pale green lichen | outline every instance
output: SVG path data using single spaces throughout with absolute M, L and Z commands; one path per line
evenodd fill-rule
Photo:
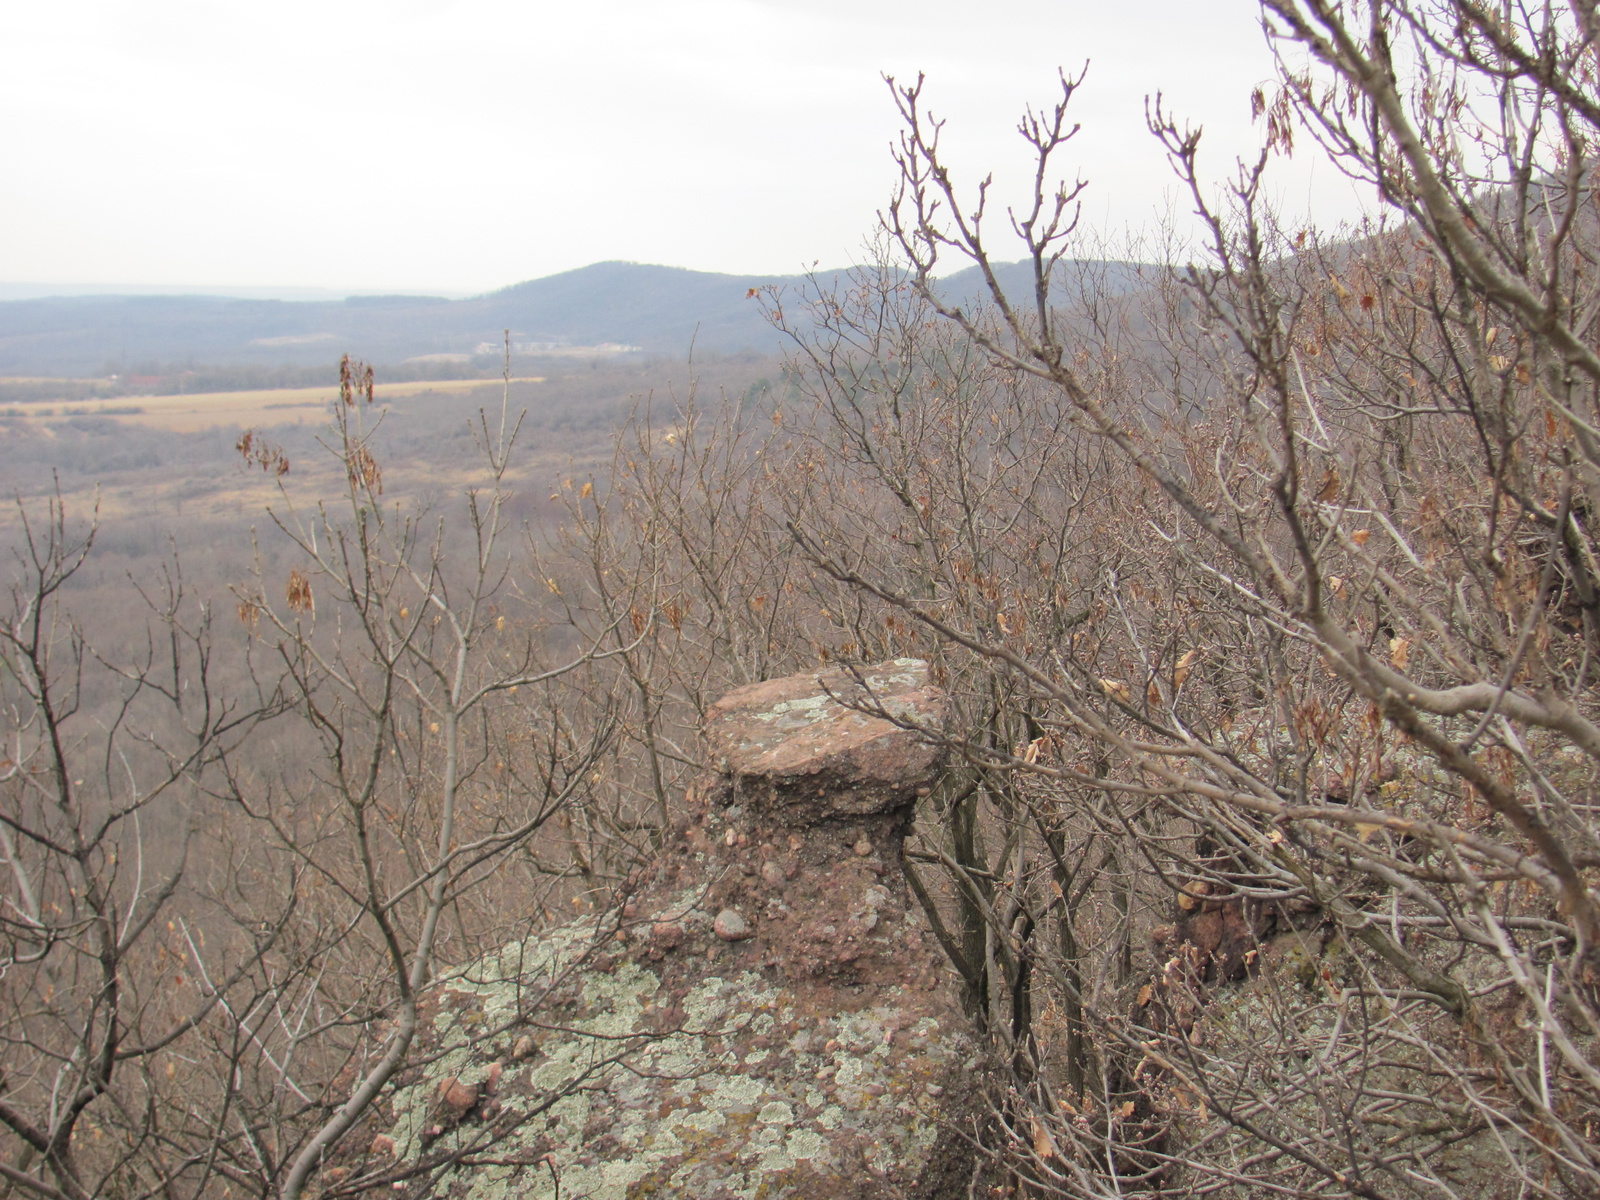
M 785 1141 L 786 1150 L 794 1160 L 809 1160 L 823 1158 L 826 1153 L 826 1143 L 822 1136 L 811 1129 L 796 1129 L 789 1133 Z
M 563 1195 L 618 1200 L 719 1191 L 747 1200 L 804 1194 L 793 1173 L 844 1171 L 841 1137 L 878 1169 L 913 1177 L 931 1150 L 938 1126 L 901 1098 L 922 1093 L 920 1081 L 952 1069 L 961 1041 L 929 1016 L 909 1021 L 894 991 L 870 1009 L 821 1015 L 805 1011 L 796 995 L 749 970 L 703 978 L 676 999 L 683 1026 L 664 1034 L 651 1034 L 649 1015 L 670 1005 L 657 972 L 626 956 L 596 966 L 582 961 L 598 940 L 594 925 L 576 925 L 526 944 L 514 944 L 440 984 L 450 1002 L 440 1006 L 431 1032 L 441 1053 L 422 1078 L 393 1097 L 394 1136 L 401 1161 L 416 1162 L 430 1137 L 457 1136 L 442 1126 L 437 1100 L 440 1082 L 451 1077 L 470 1085 L 488 1081 L 493 1051 L 478 1034 L 502 1026 L 531 995 L 562 994 L 572 1003 L 538 1019 L 547 1024 L 535 1061 L 505 1063 L 494 1097 L 511 1118 L 551 1093 L 568 1092 L 495 1153 L 501 1159 L 548 1145 Z M 558 1192 L 549 1168 L 468 1168 L 440 1179 L 439 1194 L 485 1200 L 511 1196 L 553 1200 Z M 627 1065 L 606 1064 L 621 1053 Z
M 755 719 L 770 723 L 777 722 L 785 718 L 794 718 L 797 720 L 783 720 L 784 725 L 792 725 L 800 721 L 814 721 L 830 714 L 825 711 L 833 701 L 826 693 L 809 697 L 780 701 L 764 711 L 751 713 Z

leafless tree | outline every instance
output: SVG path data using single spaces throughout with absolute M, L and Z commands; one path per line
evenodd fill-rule
M 225 788 L 230 757 L 278 703 L 271 694 L 226 700 L 214 693 L 212 612 L 187 592 L 175 564 L 144 599 L 151 609 L 150 638 L 141 646 L 97 646 L 67 607 L 71 584 L 93 550 L 96 522 L 78 527 L 58 499 L 42 514 L 19 513 L 23 537 L 11 563 L 10 602 L 0 634 L 0 692 L 6 745 L 0 756 L 0 851 L 6 874 L 0 918 L 0 1032 L 5 1047 L 0 1109 L 8 1149 L 0 1165 L 7 1193 L 78 1197 L 157 1193 L 196 1164 L 181 1151 L 173 1155 L 167 1125 L 177 1091 L 176 1068 L 195 1035 L 271 952 L 294 906 L 289 896 L 256 910 L 257 923 L 216 962 L 217 975 L 202 988 L 179 988 L 198 921 L 220 928 L 232 925 L 225 910 L 202 911 L 192 901 L 193 860 L 207 842 L 201 823 L 207 800 Z
M 527 912 L 539 912 L 550 881 L 535 872 L 528 887 L 512 887 L 508 871 L 558 815 L 592 787 L 591 775 L 612 734 L 605 706 L 575 713 L 554 689 L 606 653 L 591 644 L 551 663 L 538 616 L 518 601 L 505 548 L 507 475 L 517 426 L 504 403 L 497 417 L 481 413 L 476 427 L 487 477 L 466 492 L 463 519 L 431 518 L 385 502 L 382 469 L 372 445 L 371 373 L 347 365 L 330 448 L 344 466 L 348 487 L 342 515 L 327 504 L 302 512 L 288 493 L 270 516 L 303 557 L 276 601 L 265 578 L 240 594 L 241 614 L 277 658 L 283 687 L 316 747 L 309 771 L 285 773 L 275 788 L 242 801 L 277 855 L 303 876 L 320 912 L 316 956 L 339 969 L 304 978 L 298 994 L 274 997 L 274 1043 L 283 1064 L 309 1056 L 322 1075 L 319 1092 L 305 1105 L 305 1088 L 278 1088 L 256 1100 L 293 1145 L 279 1150 L 275 1187 L 285 1197 L 297 1197 L 344 1136 L 365 1117 L 412 1055 L 422 994 L 441 963 L 463 964 L 535 926 Z M 445 952 L 452 917 L 456 943 Z
M 505 511 L 517 423 L 507 411 L 479 414 L 484 479 L 466 492 L 461 514 L 427 514 L 385 498 L 369 372 L 347 362 L 328 441 L 348 485 L 341 503 L 297 504 L 284 452 L 253 433 L 240 440 L 242 456 L 283 483 L 268 535 L 288 539 L 296 560 L 284 579 L 260 571 L 235 596 L 251 686 L 231 702 L 213 694 L 211 612 L 187 597 L 175 568 L 157 595 L 149 645 L 131 657 L 100 652 L 66 619 L 65 593 L 92 551 L 93 529 L 76 541 L 58 505 L 42 530 L 27 525 L 2 657 L 8 722 L 0 846 L 10 877 L 3 916 L 5 1072 L 0 1118 L 14 1139 L 0 1166 L 9 1187 L 49 1196 L 301 1195 L 321 1171 L 323 1194 L 426 1186 L 435 1171 L 489 1150 L 511 1128 L 488 1118 L 404 1164 L 345 1144 L 352 1130 L 382 1128 L 384 1101 L 402 1071 L 452 1049 L 424 1028 L 421 1001 L 434 980 L 531 935 L 575 890 L 562 814 L 592 790 L 614 730 L 610 706 L 593 684 L 573 685 L 631 643 L 580 644 L 554 630 L 561 618 L 526 598 Z M 527 1020 L 552 984 L 546 979 L 519 993 L 516 1020 Z
M 1033 1194 L 1584 1195 L 1597 1187 L 1596 1000 L 1593 650 L 1596 383 L 1595 15 L 1589 6 L 1527 10 L 1378 2 L 1354 6 L 1267 2 L 1263 14 L 1281 65 L 1279 86 L 1255 97 L 1268 148 L 1213 201 L 1201 169 L 1200 138 L 1154 101 L 1149 124 L 1190 193 L 1203 233 L 1192 260 L 1161 269 L 1085 263 L 1076 178 L 1057 183 L 1078 76 L 1019 128 L 1038 158 L 1033 198 L 1001 231 L 1020 240 L 1028 283 L 1008 288 L 984 184 L 963 194 L 945 167 L 920 83 L 895 91 L 905 125 L 901 191 L 884 218 L 898 260 L 803 296 L 770 296 L 776 319 L 796 335 L 791 402 L 736 489 L 757 531 L 760 577 L 784 580 L 762 622 L 789 635 L 790 659 L 929 654 L 962 707 L 962 767 L 920 816 L 912 879 L 1009 1071 L 994 1156 Z M 1283 226 L 1262 197 L 1274 157 L 1309 147 L 1371 185 L 1380 207 L 1366 226 L 1335 235 Z M 647 493 L 696 494 L 669 472 L 719 441 L 703 426 L 700 448 L 660 448 Z M 984 280 L 976 303 L 939 282 L 953 255 Z M 679 508 L 664 523 L 699 548 L 711 534 L 703 515 Z M 781 516 L 792 546 L 767 537 Z
M 944 165 L 920 84 L 895 89 L 904 122 L 901 192 L 884 217 L 917 295 L 995 368 L 1031 381 L 1106 457 L 1121 496 L 1100 511 L 1102 584 L 1076 646 L 1038 632 L 1052 617 L 1048 579 L 1036 575 L 985 622 L 958 603 L 955 582 L 912 588 L 873 557 L 797 521 L 795 532 L 817 562 L 1021 686 L 1036 739 L 963 746 L 972 760 L 1011 771 L 1032 835 L 1000 800 L 993 819 L 1011 851 L 979 866 L 944 853 L 957 888 L 984 906 L 991 937 L 1032 968 L 1031 1039 L 1001 1110 L 1019 1180 L 1041 1195 L 1250 1190 L 1298 1195 L 1584 1195 L 1600 1181 L 1595 1145 L 1597 998 L 1592 654 L 1595 320 L 1594 108 L 1583 85 L 1596 55 L 1594 10 L 1266 3 L 1267 29 L 1282 63 L 1280 91 L 1257 97 L 1269 150 L 1239 170 L 1220 209 L 1207 196 L 1199 139 L 1155 102 L 1150 116 L 1206 230 L 1201 260 L 1165 271 L 1125 297 L 1062 295 L 1057 273 L 1074 248 L 1077 183 L 1054 183 L 1078 78 L 1020 129 L 1039 157 L 1033 202 L 1008 218 L 1032 271 L 1025 294 L 1007 292 L 989 238 L 988 183 L 964 198 Z M 1144 919 L 1155 955 L 1121 990 L 1093 988 L 1069 952 L 1039 954 L 1037 932 L 1072 905 L 1052 831 L 1099 820 L 1121 833 L 1124 887 L 1176 893 L 1170 923 Z M 1272 158 L 1308 129 L 1312 143 L 1375 188 L 1386 215 L 1339 240 L 1281 227 L 1261 196 Z M 1098 1096 L 1060 1087 L 1040 997 L 1052 990 L 1091 1025 Z M 952 254 L 981 269 L 984 303 L 955 303 L 935 280 Z M 890 461 L 899 433 L 873 423 L 874 461 Z M 1005 976 L 1014 1012 L 1022 1013 L 1022 972 Z M 890 496 L 906 489 L 879 467 L 875 484 Z M 1075 463 L 1059 486 L 1095 477 Z

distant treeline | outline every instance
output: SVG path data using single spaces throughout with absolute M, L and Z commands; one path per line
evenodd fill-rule
M 530 352 L 547 346 L 563 357 L 585 359 L 585 348 L 607 345 L 634 346 L 676 362 L 708 352 L 773 354 L 786 342 L 767 319 L 808 287 L 805 276 L 735 276 L 611 261 L 524 283 L 484 296 L 455 300 L 423 296 L 353 297 L 342 302 L 246 300 L 212 296 L 74 296 L 0 302 L 0 376 L 156 376 L 181 364 L 245 364 L 268 374 L 229 383 L 189 378 L 184 390 L 293 385 L 297 371 L 327 372 L 343 351 L 377 364 L 395 364 L 389 379 L 470 377 L 498 366 L 496 350 L 506 332 Z M 1141 268 L 1135 263 L 1084 260 L 1058 265 L 1056 275 L 1065 290 L 1084 280 L 1111 294 L 1137 284 Z M 970 305 L 986 285 L 973 268 L 940 279 L 940 289 L 953 304 Z M 1026 264 L 994 264 L 997 279 L 1027 286 Z M 820 272 L 818 284 L 850 286 L 845 270 Z

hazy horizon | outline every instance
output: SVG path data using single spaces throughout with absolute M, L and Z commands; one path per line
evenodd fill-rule
M 548 275 L 512 280 L 481 291 L 460 291 L 422 286 L 382 288 L 352 288 L 223 284 L 165 284 L 80 282 L 46 283 L 0 280 L 0 302 L 83 297 L 192 297 L 325 303 L 352 297 L 399 296 L 450 300 L 476 299 L 528 283 L 533 283 L 590 268 L 614 263 L 739 278 L 772 277 L 781 273 L 746 271 L 732 272 L 706 271 L 690 266 L 611 259 L 602 260 Z M 948 262 L 949 270 L 935 273 L 942 278 L 972 269 L 970 262 Z M 817 269 L 824 275 L 849 269 L 858 264 L 841 264 Z M 806 272 L 796 271 L 781 274 L 791 278 Z
M 1084 128 L 1060 166 L 1088 178 L 1083 224 L 1116 243 L 1170 212 L 1181 229 L 1187 220 L 1161 150 L 1144 131 L 1145 99 L 1160 90 L 1171 112 L 1206 127 L 1204 169 L 1220 183 L 1261 138 L 1249 114 L 1249 92 L 1274 72 L 1252 0 L 1223 0 L 1202 6 L 1159 0 L 1132 10 L 1079 1 L 1013 0 L 978 13 L 947 0 L 908 6 L 881 0 L 614 0 L 583 8 L 486 0 L 292 0 L 271 9 L 196 0 L 156 0 L 137 8 L 92 0 L 77 8 L 12 5 L 0 13 L 0 118 L 9 132 L 0 185 L 0 279 L 57 289 L 289 289 L 470 295 L 612 259 L 726 273 L 783 275 L 859 261 L 895 179 L 889 148 L 899 126 L 881 73 L 927 74 L 926 104 L 949 121 L 944 140 L 952 166 L 970 183 L 993 168 L 1001 199 L 1028 175 L 1014 124 L 1025 106 L 1053 103 L 1058 69 L 1093 64 L 1073 111 Z M 1277 164 L 1275 191 L 1289 212 L 1332 224 L 1359 211 L 1347 180 L 1296 160 Z
M 165 283 L 115 283 L 72 281 L 46 283 L 0 279 L 0 301 L 103 296 L 181 296 L 321 302 L 338 301 L 348 297 L 398 295 L 459 300 L 489 295 L 507 288 L 611 262 L 626 261 L 612 259 L 583 264 L 578 267 L 525 279 L 513 279 L 477 292 L 420 286 L 405 286 L 385 288 L 280 285 Z M 662 263 L 630 263 L 635 265 L 701 272 L 696 267 Z M 747 277 L 768 273 L 750 271 L 742 272 L 702 272 Z
M 422 287 L 377 290 L 361 288 L 316 287 L 222 284 L 185 284 L 113 283 L 74 281 L 51 283 L 0 280 L 0 302 L 8 301 L 95 296 L 203 296 L 242 299 L 271 299 L 295 301 L 336 301 L 350 296 L 379 295 L 394 291 L 401 294 L 438 296 L 448 299 L 468 298 L 472 293 Z

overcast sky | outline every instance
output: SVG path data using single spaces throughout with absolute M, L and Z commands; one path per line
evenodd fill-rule
M 1143 130 L 1145 97 L 1159 89 L 1175 111 L 1206 127 L 1207 160 L 1218 177 L 1257 143 L 1248 94 L 1272 72 L 1251 0 L 988 0 L 606 0 L 561 4 L 538 0 L 65 0 L 43 3 L 0 4 L 0 281 L 481 291 L 611 258 L 740 273 L 783 273 L 858 260 L 894 181 L 888 148 L 898 126 L 880 73 L 928 74 L 927 103 L 948 119 L 952 162 L 974 177 L 982 167 L 1016 179 L 1024 166 L 1013 124 L 1024 104 L 1052 101 L 1057 67 L 1092 66 L 1074 109 L 1084 128 L 1069 166 L 1087 176 L 1086 223 L 1115 234 L 1150 225 L 1177 197 L 1159 149 Z M 1277 184 L 1285 206 L 1331 223 L 1355 212 L 1349 185 L 1296 160 Z

